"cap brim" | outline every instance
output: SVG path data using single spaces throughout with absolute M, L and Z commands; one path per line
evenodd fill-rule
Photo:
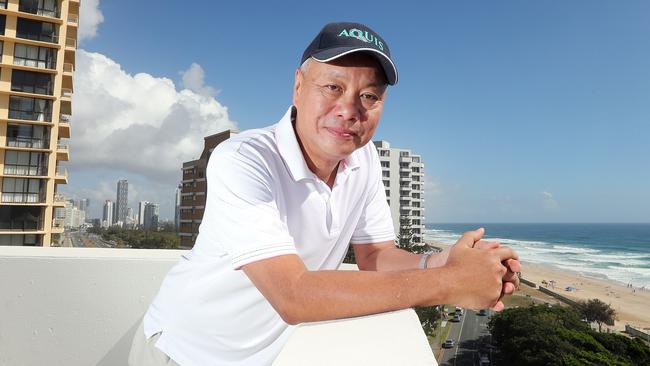
M 311 57 L 320 62 L 328 62 L 349 54 L 357 52 L 370 52 L 379 62 L 382 67 L 387 79 L 388 85 L 395 85 L 398 80 L 398 75 L 397 70 L 393 62 L 387 55 L 376 49 L 372 48 L 346 47 L 335 47 L 312 54 Z

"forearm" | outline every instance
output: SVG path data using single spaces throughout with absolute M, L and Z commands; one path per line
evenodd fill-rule
M 368 264 L 364 266 L 363 270 L 374 271 L 396 271 L 414 269 L 418 269 L 422 254 L 415 254 L 396 247 L 388 247 L 380 250 L 376 250 L 368 255 L 364 263 Z M 441 252 L 431 254 L 427 261 L 427 268 L 434 268 L 443 266 L 446 262 L 449 252 L 448 247 Z
M 294 323 L 337 319 L 397 310 L 417 306 L 444 303 L 449 285 L 454 281 L 445 281 L 445 275 L 441 269 L 431 269 L 424 271 L 394 271 L 390 272 L 348 271 L 321 271 L 305 272 L 294 285 L 291 301 L 286 302 L 291 305 L 280 313 L 287 322 Z

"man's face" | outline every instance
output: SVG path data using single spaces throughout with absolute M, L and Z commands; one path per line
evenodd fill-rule
M 382 112 L 386 90 L 386 82 L 384 74 L 377 62 L 372 56 L 363 54 L 352 54 L 328 63 L 321 63 L 312 59 L 304 73 L 297 69 L 294 88 L 293 103 L 297 110 L 295 129 L 306 159 L 312 169 L 314 164 L 321 169 L 330 164 L 335 164 L 348 156 L 355 150 L 363 146 L 370 141 L 378 124 Z

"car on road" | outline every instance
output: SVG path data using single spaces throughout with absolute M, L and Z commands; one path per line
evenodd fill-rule
M 450 348 L 454 347 L 455 343 L 453 339 L 446 339 L 442 346 L 444 348 Z
M 489 315 L 488 314 L 488 313 L 487 309 L 480 309 L 478 315 L 483 316 Z
M 460 322 L 460 315 L 456 314 L 455 314 L 451 320 L 453 322 Z
M 479 366 L 488 366 L 490 365 L 490 361 L 488 356 L 486 353 L 483 353 L 479 354 Z

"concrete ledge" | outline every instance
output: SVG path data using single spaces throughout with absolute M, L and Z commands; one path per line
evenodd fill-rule
M 0 247 L 0 337 L 0 366 L 30 365 L 69 366 L 125 366 L 134 333 L 165 275 L 185 251 L 89 248 Z M 343 320 L 299 325 L 275 365 L 437 365 L 414 310 L 408 310 Z M 356 270 L 355 265 L 343 265 L 341 269 Z
M 341 320 L 303 324 L 299 325 L 278 357 L 273 364 L 274 366 L 333 365 L 344 366 L 351 365 L 438 365 L 416 314 L 411 308 L 399 311 Z

